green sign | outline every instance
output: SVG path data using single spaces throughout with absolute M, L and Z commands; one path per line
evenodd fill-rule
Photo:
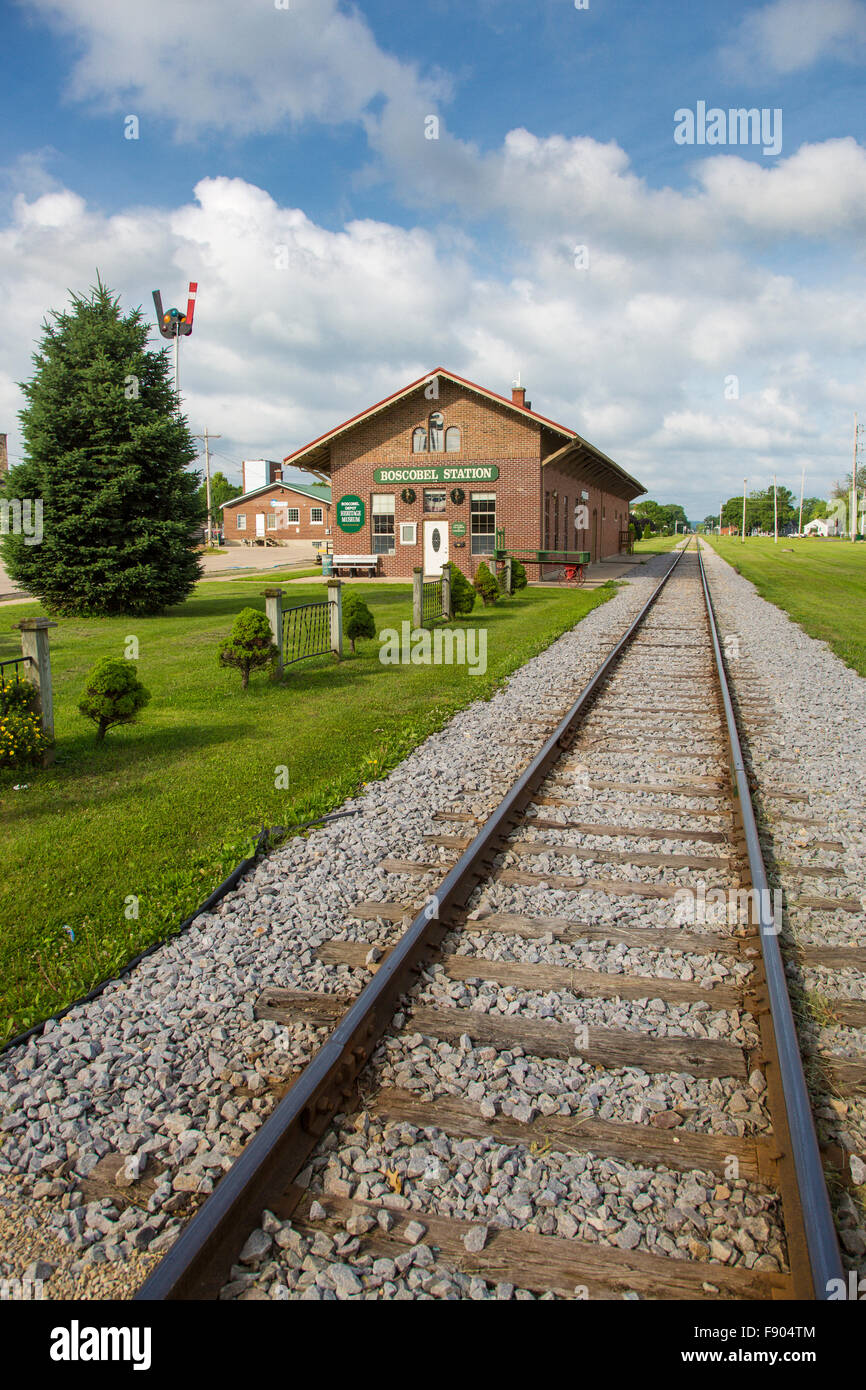
M 338 500 L 336 508 L 336 518 L 337 524 L 341 530 L 347 533 L 354 533 L 358 531 L 364 526 L 365 518 L 365 505 L 363 500 L 355 495 L 346 495 Z
M 497 481 L 499 474 L 498 465 L 465 465 L 452 464 L 448 465 L 416 466 L 383 468 L 374 470 L 374 481 L 378 484 L 430 483 L 489 482 Z
M 461 521 L 452 523 L 451 530 L 453 536 L 458 537 L 464 536 L 466 532 L 466 523 Z

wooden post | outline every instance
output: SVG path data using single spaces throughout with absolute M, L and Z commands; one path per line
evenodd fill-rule
M 342 643 L 343 639 L 342 616 L 341 581 L 337 578 L 329 578 L 328 583 L 328 596 L 330 624 L 331 649 L 337 660 L 341 659 L 343 650 Z
M 505 560 L 505 583 L 506 591 L 509 596 L 513 594 L 513 582 L 512 557 L 508 556 Z
M 283 588 L 275 587 L 263 591 L 266 602 L 266 613 L 271 628 L 273 640 L 277 647 L 278 653 L 276 665 L 278 674 L 283 672 L 283 641 L 282 604 Z
M 446 564 L 442 567 L 441 576 L 442 613 L 445 620 L 451 621 L 453 617 L 451 598 L 451 579 L 450 566 Z
M 421 629 L 422 625 L 423 572 L 421 566 L 416 566 L 413 570 L 413 630 Z
M 22 656 L 29 658 L 26 668 L 27 679 L 35 686 L 37 694 L 37 707 L 41 717 L 41 726 L 46 737 L 54 742 L 53 694 L 48 630 L 58 625 L 44 617 L 23 619 L 17 626 L 21 633 Z M 43 761 L 46 766 L 54 761 L 54 749 L 46 750 Z

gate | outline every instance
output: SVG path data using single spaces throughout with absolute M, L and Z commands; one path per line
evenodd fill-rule
M 342 655 L 342 616 L 341 583 L 340 579 L 329 579 L 327 587 L 328 597 L 324 600 L 284 608 L 282 602 L 283 588 L 274 588 L 264 591 L 266 610 L 274 641 L 278 650 L 277 667 L 280 672 L 288 665 L 307 659 L 332 653 L 338 661 Z

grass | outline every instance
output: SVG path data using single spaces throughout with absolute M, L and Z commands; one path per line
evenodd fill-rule
M 230 581 L 202 581 L 189 601 L 156 619 L 61 619 L 51 633 L 57 760 L 49 770 L 0 770 L 4 831 L 0 853 L 0 1041 L 30 1026 L 85 993 L 151 943 L 171 933 L 250 851 L 261 826 L 291 826 L 329 811 L 390 768 L 453 714 L 476 698 L 489 697 L 507 676 L 615 592 L 612 586 L 587 593 L 568 589 L 526 590 L 491 609 L 478 608 L 464 623 L 488 629 L 487 674 L 469 677 L 466 667 L 383 666 L 377 640 L 364 641 L 338 665 L 328 656 L 292 666 L 280 683 L 259 672 L 242 693 L 239 673 L 218 666 L 216 649 L 242 606 L 264 609 L 262 593 L 276 578 L 259 574 Z M 97 658 L 122 655 L 132 636 L 139 640 L 139 675 L 153 697 L 134 724 L 112 730 L 98 746 L 94 726 L 77 709 L 86 674 Z M 379 630 L 411 619 L 411 587 L 358 583 Z M 10 624 L 42 611 L 35 603 L 16 607 L 0 632 L 0 659 L 18 654 L 21 645 Z M 321 584 L 301 584 L 288 588 L 286 602 L 296 604 L 323 597 Z
M 785 611 L 811 636 L 826 641 L 837 656 L 862 676 L 866 676 L 866 543 L 812 539 L 781 539 L 775 544 L 772 538 L 705 537 L 717 552 L 740 573 L 754 584 L 761 596 Z
M 636 541 L 634 545 L 634 554 L 661 554 L 669 552 L 684 539 L 682 532 L 674 536 L 655 536 Z

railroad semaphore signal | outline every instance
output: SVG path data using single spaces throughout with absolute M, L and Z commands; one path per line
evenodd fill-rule
M 152 291 L 156 313 L 157 325 L 162 336 L 167 339 L 174 341 L 175 351 L 175 388 L 179 398 L 179 342 L 181 336 L 187 336 L 192 333 L 194 312 L 197 289 L 197 282 L 190 282 L 186 313 L 174 307 L 164 312 L 160 290 Z

